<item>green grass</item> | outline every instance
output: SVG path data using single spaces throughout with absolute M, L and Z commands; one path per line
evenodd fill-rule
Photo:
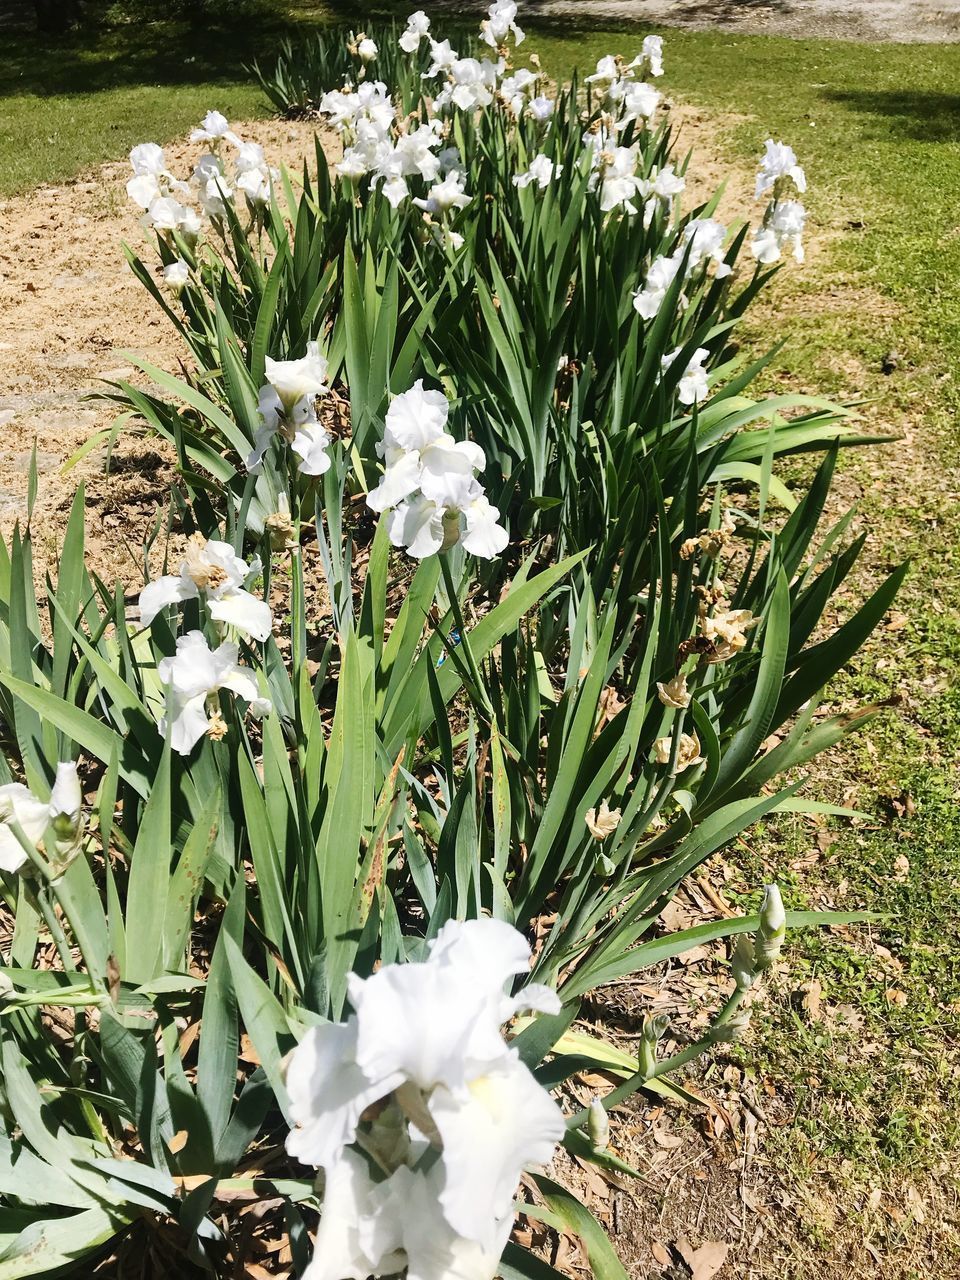
M 914 565 L 897 605 L 907 622 L 882 630 L 831 690 L 832 705 L 847 708 L 897 695 L 903 700 L 814 769 L 810 793 L 867 809 L 876 821 L 819 833 L 807 821 L 780 822 L 726 857 L 737 873 L 726 889 L 734 903 L 754 904 L 758 883 L 776 876 L 794 905 L 868 906 L 889 914 L 889 923 L 871 932 L 876 943 L 811 931 L 789 943 L 781 988 L 761 1006 L 754 1033 L 737 1056 L 792 1112 L 791 1124 L 768 1131 L 763 1149 L 774 1183 L 786 1184 L 798 1222 L 796 1275 L 818 1275 L 821 1259 L 870 1261 L 863 1241 L 879 1251 L 886 1280 L 956 1273 L 960 1243 L 949 1207 L 957 1191 L 952 1167 L 960 1142 L 960 808 L 960 694 L 953 676 L 960 664 L 960 473 L 957 432 L 960 354 L 960 129 L 960 46 L 880 46 L 667 32 L 667 91 L 716 119 L 705 149 L 718 145 L 745 185 L 766 136 L 789 140 L 807 169 L 811 238 L 820 241 L 805 268 L 787 267 L 741 334 L 752 351 L 786 338 L 765 383 L 860 400 L 868 428 L 907 436 L 903 442 L 842 458 L 840 493 L 860 506 L 859 526 L 869 533 L 863 591 L 907 556 Z M 632 53 L 637 40 L 610 32 L 536 40 L 553 75 L 575 58 L 584 67 L 612 48 Z M 824 1008 L 817 1019 L 802 1005 L 802 985 L 818 981 Z M 925 1207 L 925 1223 L 917 1223 L 906 1202 L 916 1188 Z M 891 350 L 898 364 L 888 377 L 881 366 Z M 869 1207 L 882 1188 L 884 1210 Z
M 924 1189 L 927 1225 L 885 1217 L 884 1277 L 922 1275 L 960 1260 L 960 1240 L 931 1221 L 956 1194 L 949 1156 L 960 1147 L 960 909 L 960 695 L 954 676 L 960 662 L 960 470 L 956 427 L 960 396 L 955 372 L 960 362 L 960 105 L 960 46 L 879 46 L 674 33 L 666 41 L 669 91 L 718 117 L 726 159 L 749 166 L 768 135 L 791 142 L 807 170 L 813 237 L 822 241 L 806 268 L 784 271 L 742 335 L 753 350 L 786 337 L 766 383 L 863 400 L 867 426 L 906 436 L 902 442 L 842 459 L 840 491 L 860 506 L 860 526 L 869 532 L 865 589 L 906 556 L 914 567 L 896 607 L 907 619 L 879 632 L 831 692 L 833 703 L 847 708 L 897 695 L 902 705 L 882 714 L 813 773 L 813 793 L 865 807 L 877 820 L 820 838 L 808 823 L 779 824 L 753 843 L 732 889 L 754 894 L 759 880 L 777 875 L 797 905 L 869 906 L 889 914 L 889 923 L 873 934 L 889 955 L 846 938 L 808 933 L 789 947 L 786 987 L 765 1011 L 766 1033 L 749 1041 L 754 1070 L 790 1099 L 795 1121 L 769 1138 L 768 1157 L 782 1174 L 817 1183 L 842 1210 L 849 1234 L 867 1236 L 878 1228 L 864 1207 L 873 1187 L 891 1188 L 895 1213 L 911 1180 Z M 560 69 L 575 48 L 582 66 L 612 46 L 632 52 L 634 42 L 607 35 L 545 42 L 549 68 Z M 799 1005 L 799 986 L 813 977 L 823 986 L 824 1015 L 816 1020 Z M 814 1254 L 823 1247 L 812 1215 L 808 1225 Z M 888 377 L 881 366 L 891 350 L 898 360 Z
M 879 717 L 813 777 L 813 793 L 852 801 L 876 814 L 876 821 L 819 839 L 809 824 L 784 822 L 753 843 L 728 891 L 746 898 L 764 878 L 778 876 L 796 903 L 828 897 L 843 907 L 865 904 L 889 913 L 890 921 L 877 935 L 893 961 L 842 937 L 808 934 L 789 945 L 789 989 L 812 977 L 821 982 L 827 1014 L 815 1020 L 787 993 L 767 1006 L 764 1018 L 777 1034 L 752 1038 L 753 1070 L 790 1095 L 797 1118 L 771 1140 L 797 1179 L 828 1167 L 854 1203 L 877 1177 L 935 1176 L 945 1153 L 960 1147 L 960 1096 L 954 1052 L 960 1033 L 960 810 L 960 692 L 949 687 L 960 658 L 960 468 L 956 462 L 960 321 L 960 46 L 883 46 L 667 32 L 665 89 L 718 118 L 720 147 L 745 185 L 767 135 L 790 141 L 808 172 L 812 238 L 821 240 L 807 267 L 783 272 L 743 338 L 754 349 L 786 337 L 767 382 L 865 400 L 867 427 L 909 434 L 908 443 L 843 458 L 841 491 L 860 500 L 860 522 L 870 533 L 864 589 L 907 555 L 915 565 L 898 605 L 907 624 L 880 633 L 831 693 L 835 704 L 849 707 L 899 694 L 903 704 Z M 265 56 L 281 29 L 316 20 L 315 10 L 270 25 L 199 36 L 168 24 L 120 29 L 95 42 L 86 36 L 46 47 L 19 35 L 0 49 L 0 120 L 0 194 L 70 177 L 148 137 L 161 141 L 185 129 L 212 105 L 238 118 L 264 113 L 265 104 L 240 67 L 252 54 Z M 561 76 L 574 61 L 585 68 L 610 49 L 635 52 L 636 35 L 572 32 L 531 34 L 549 72 Z M 883 356 L 895 348 L 898 366 L 889 377 L 880 370 Z M 853 1023 L 829 1015 L 844 1005 L 857 1011 Z

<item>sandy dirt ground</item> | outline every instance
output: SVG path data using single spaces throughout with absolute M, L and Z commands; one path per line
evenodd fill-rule
M 724 30 L 795 37 L 842 38 L 873 42 L 936 42 L 960 40 L 960 2 L 956 0 L 757 0 L 538 0 L 531 6 L 541 16 L 581 20 L 586 25 L 612 20 L 640 22 L 698 29 Z

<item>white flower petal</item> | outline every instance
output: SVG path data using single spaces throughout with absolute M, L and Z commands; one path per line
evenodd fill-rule
M 209 614 L 214 620 L 236 628 L 245 635 L 257 641 L 264 641 L 270 636 L 272 629 L 272 613 L 268 604 L 251 593 L 241 589 L 236 589 L 216 596 L 208 602 Z
M 524 1167 L 549 1163 L 566 1129 L 562 1111 L 514 1053 L 496 1063 L 486 1074 L 470 1081 L 465 1098 L 439 1086 L 429 1098 L 429 1109 L 443 1140 L 444 1184 L 440 1199 L 445 1217 L 457 1233 L 478 1243 L 488 1253 L 497 1248 L 498 1224 L 509 1212 Z
M 197 588 L 189 579 L 185 580 L 180 576 L 167 575 L 153 581 L 142 589 L 139 599 L 139 612 L 141 624 L 146 627 L 150 625 L 159 612 L 170 605 L 198 597 Z
M 443 509 L 423 497 L 416 497 L 402 502 L 390 512 L 388 531 L 393 546 L 403 546 L 413 558 L 421 559 L 438 552 L 444 544 Z
M 358 1034 L 357 1018 L 351 1016 L 345 1024 L 329 1024 L 310 1028 L 290 1057 L 285 1081 L 291 1105 L 291 1117 L 295 1125 L 287 1137 L 286 1148 L 289 1154 L 304 1163 L 329 1170 L 340 1160 L 344 1150 L 355 1139 L 360 1116 L 371 1105 L 384 1097 L 403 1081 L 399 1072 L 375 1076 L 365 1073 L 356 1062 Z
M 367 505 L 374 511 L 380 513 L 396 505 L 417 491 L 420 484 L 421 470 L 419 454 L 415 451 L 401 455 L 397 461 L 388 465 L 378 486 L 367 495 Z

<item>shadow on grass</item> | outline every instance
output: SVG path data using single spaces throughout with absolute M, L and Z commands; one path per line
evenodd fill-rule
M 830 101 L 846 107 L 861 116 L 874 116 L 882 118 L 884 131 L 892 132 L 905 139 L 930 142 L 960 142 L 960 93 L 956 94 L 925 90 L 898 89 L 894 91 L 852 90 L 828 90 L 822 95 Z
M 177 85 L 245 79 L 243 66 L 255 59 L 270 60 L 285 35 L 295 39 L 340 16 L 321 5 L 305 6 L 300 12 L 280 13 L 267 1 L 246 8 L 242 20 L 196 22 L 160 18 L 109 25 L 92 22 L 61 36 L 46 36 L 21 24 L 0 25 L 0 97 L 24 94 L 43 96 L 88 94 L 137 85 Z

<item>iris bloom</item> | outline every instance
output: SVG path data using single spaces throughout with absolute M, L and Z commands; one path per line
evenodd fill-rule
M 199 740 L 207 734 L 215 739 L 222 738 L 227 729 L 219 708 L 218 693 L 227 689 L 247 701 L 254 716 L 261 717 L 272 709 L 269 699 L 261 697 L 254 672 L 240 665 L 237 645 L 228 641 L 211 650 L 201 631 L 191 631 L 177 639 L 175 656 L 163 658 L 158 665 L 159 680 L 168 688 L 168 714 L 161 718 L 158 729 L 164 737 L 170 727 L 172 749 L 187 756 Z
M 519 188 L 524 188 L 535 182 L 541 190 L 546 189 L 555 178 L 559 177 L 563 170 L 563 166 L 554 164 L 547 155 L 540 153 L 531 162 L 528 171 L 513 176 L 513 184 Z
M 406 29 L 401 35 L 398 42 L 401 49 L 409 53 L 416 52 L 419 48 L 421 41 L 428 36 L 430 28 L 430 20 L 424 11 L 419 10 L 408 16 Z
M 463 175 L 458 172 L 451 172 L 442 181 L 431 185 L 426 198 L 415 198 L 413 203 L 426 212 L 443 214 L 453 209 L 461 209 L 470 203 L 471 197 L 466 194 Z
M 751 243 L 751 249 L 755 257 L 761 264 L 768 265 L 778 261 L 785 249 L 792 249 L 795 260 L 801 264 L 804 260 L 802 237 L 806 215 L 805 207 L 797 200 L 781 200 L 774 203 L 763 225 L 755 230 Z
M 300 460 L 298 468 L 303 474 L 314 476 L 322 474 L 332 465 L 327 449 L 333 439 L 316 417 L 315 398 L 327 391 L 328 364 L 315 341 L 309 343 L 305 357 L 294 360 L 278 361 L 266 357 L 265 370 L 268 382 L 260 391 L 258 403 L 262 424 L 255 438 L 254 447 L 246 462 L 247 469 L 254 473 L 260 466 L 267 450 L 277 434 L 281 434 Z
M 182 259 L 178 259 L 163 267 L 162 274 L 164 282 L 178 295 L 190 280 L 190 266 Z
M 662 37 L 655 35 L 649 35 L 643 39 L 640 61 L 646 64 L 649 70 L 649 74 L 655 77 L 663 76 L 663 42 Z
M 634 201 L 635 196 L 648 194 L 649 183 L 636 175 L 638 148 L 635 143 L 632 147 L 616 147 L 611 151 L 601 151 L 599 156 L 600 170 L 600 206 L 602 211 L 609 212 L 621 207 L 629 214 L 637 214 L 638 208 Z
M 539 122 L 543 123 L 549 120 L 555 112 L 556 103 L 553 99 L 541 94 L 531 100 L 528 105 L 527 110 L 530 117 Z
M 242 635 L 264 642 L 272 632 L 272 617 L 269 605 L 246 590 L 244 585 L 249 578 L 260 573 L 262 567 L 258 560 L 249 565 L 235 554 L 229 543 L 206 539 L 196 533 L 188 542 L 179 574 L 161 577 L 143 588 L 139 600 L 140 622 L 148 627 L 160 611 L 171 604 L 204 597 L 209 615 L 219 623 L 235 627 Z
M 691 356 L 676 388 L 676 395 L 681 404 L 690 406 L 706 398 L 709 393 L 708 374 L 702 363 L 709 357 L 709 351 L 704 348 L 697 348 Z M 662 358 L 661 363 L 662 372 L 666 372 L 679 356 L 681 348 L 677 348 Z
M 791 180 L 800 194 L 806 191 L 806 180 L 803 168 L 798 164 L 796 156 L 792 148 L 781 142 L 775 142 L 772 138 L 765 141 L 765 153 L 761 160 L 756 180 L 755 198 L 759 199 L 769 191 L 775 190 L 777 182 L 785 177 Z
M 59 849 L 75 844 L 81 829 L 82 794 L 75 762 L 62 762 L 57 765 L 56 777 L 49 802 L 40 801 L 28 787 L 21 783 L 10 783 L 0 786 L 0 869 L 14 875 L 26 864 L 28 855 L 9 824 L 16 823 L 28 841 L 38 847 L 49 828 L 53 828 Z
M 515 1191 L 524 1167 L 549 1162 L 566 1126 L 561 1111 L 502 1037 L 501 1026 L 523 1008 L 557 1013 L 560 1002 L 550 989 L 529 985 L 515 998 L 505 994 L 504 985 L 528 970 L 531 949 L 518 931 L 498 920 L 449 921 L 429 945 L 423 962 L 387 965 L 368 979 L 350 976 L 347 989 L 354 1012 L 345 1023 L 311 1027 L 289 1060 L 286 1081 L 295 1127 L 287 1138 L 287 1150 L 294 1158 L 325 1170 L 327 1192 L 309 1280 L 339 1280 L 407 1269 L 408 1277 L 436 1280 L 454 1276 L 491 1280 L 510 1232 Z M 354 1153 L 354 1145 L 375 1154 L 382 1177 L 377 1182 Z
M 644 319 L 652 319 L 657 315 L 669 289 L 673 282 L 682 263 L 682 255 L 676 254 L 669 257 L 661 255 L 653 261 L 648 271 L 643 287 L 634 294 L 633 306 Z
M 190 142 L 207 141 L 217 146 L 221 140 L 225 140 L 239 148 L 242 144 L 241 139 L 231 130 L 227 118 L 217 111 L 209 111 L 202 121 L 200 127 L 192 131 L 190 135 Z
M 462 110 L 469 111 L 488 106 L 493 100 L 493 92 L 503 65 L 469 58 L 456 59 L 448 69 L 449 82 L 436 97 L 434 103 L 435 110 L 440 111 L 452 104 Z
M 461 540 L 467 552 L 490 559 L 506 547 L 507 533 L 498 523 L 500 512 L 490 504 L 475 476 L 485 467 L 485 456 L 479 446 L 469 441 L 457 441 L 445 431 L 450 406 L 442 392 L 425 390 L 421 379 L 410 390 L 395 397 L 387 412 L 383 441 L 377 448 L 386 465 L 380 484 L 367 495 L 367 504 L 377 513 L 389 512 L 388 530 L 394 546 L 404 546 L 414 558 L 425 558 Z
M 494 48 L 501 46 L 512 32 L 516 45 L 522 43 L 526 35 L 517 25 L 515 21 L 518 7 L 514 0 L 495 0 L 489 7 L 487 17 L 481 24 L 481 38 L 485 43 Z

